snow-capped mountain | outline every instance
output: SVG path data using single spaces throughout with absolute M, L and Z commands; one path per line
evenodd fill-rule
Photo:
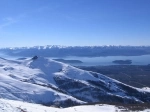
M 36 54 L 37 55 L 48 57 L 60 57 L 60 53 L 62 58 L 62 56 L 89 56 L 93 57 L 100 56 L 132 56 L 143 55 L 150 54 L 150 46 L 66 46 L 49 45 L 45 46 L 40 46 L 28 47 L 24 47 L 6 48 L 1 48 L 0 51 L 8 55 L 23 56 L 32 56 Z
M 56 71 L 59 69 L 59 65 L 53 66 L 53 68 L 43 68 L 46 66 L 44 62 L 38 63 L 35 66 L 33 65 L 37 63 L 31 62 L 34 60 L 27 60 L 22 62 L 16 61 L 11 61 L 1 58 L 0 61 L 0 97 L 14 100 L 20 100 L 29 102 L 33 102 L 42 104 L 47 105 L 51 105 L 59 103 L 58 105 L 66 105 L 65 103 L 71 102 L 70 103 L 71 105 L 75 105 L 79 104 L 84 103 L 84 102 L 64 93 L 58 88 L 54 85 L 55 83 L 52 77 L 53 70 Z M 41 68 L 36 68 L 34 67 L 38 66 L 41 65 Z M 52 71 L 50 70 L 49 72 L 49 69 L 53 69 Z
M 150 102 L 150 92 L 145 90 L 132 87 L 115 80 L 107 77 L 101 74 L 88 71 L 81 70 L 66 64 L 45 58 L 41 57 L 36 58 L 19 60 L 15 61 L 0 58 L 0 98 L 4 98 L 13 100 L 17 100 L 37 103 L 46 105 L 50 106 L 51 105 L 65 107 L 82 104 L 86 103 L 101 102 L 108 102 L 131 103 L 137 103 Z

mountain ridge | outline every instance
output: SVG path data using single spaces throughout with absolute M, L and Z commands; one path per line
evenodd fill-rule
M 60 57 L 60 53 L 61 55 L 61 57 L 66 56 L 80 56 L 84 57 L 85 56 L 89 57 L 106 56 L 133 56 L 146 55 L 150 54 L 150 46 L 62 46 L 52 45 L 48 45 L 46 46 L 40 46 L 28 47 L 4 48 L 0 48 L 0 52 L 1 52 L 8 55 L 17 56 L 34 56 L 35 54 L 40 56 L 47 57 Z
M 106 102 L 130 103 L 139 103 L 150 102 L 150 92 L 130 86 L 129 86 L 118 81 L 98 73 L 82 70 L 64 63 L 56 61 L 41 57 L 36 58 L 38 59 L 34 59 L 29 58 L 21 60 L 15 61 L 7 60 L 0 57 L 0 88 L 1 94 L 0 92 L 0 97 L 13 100 L 18 100 L 37 103 L 49 106 L 52 105 L 66 107 L 83 104 L 83 103 Z
M 71 46 L 57 45 L 47 45 L 43 46 L 37 45 L 39 46 L 33 46 L 27 47 L 29 46 L 23 47 L 1 47 L 0 49 L 25 49 L 36 48 L 40 49 L 53 48 L 78 48 L 76 47 L 81 48 L 89 48 L 100 47 L 104 48 L 104 47 L 108 48 L 111 47 L 116 47 L 120 48 L 123 47 L 138 48 L 146 47 L 150 47 L 149 45 L 145 46 L 147 45 L 140 45 L 142 46 L 138 45 L 140 46 L 126 45 L 100 45 L 86 46 Z

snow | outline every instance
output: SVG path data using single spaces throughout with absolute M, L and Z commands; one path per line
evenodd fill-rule
M 120 82 L 113 79 L 107 77 L 101 74 L 95 74 L 98 76 L 93 76 L 94 72 L 90 72 L 73 67 L 69 65 L 42 57 L 38 57 L 38 59 L 34 60 L 30 58 L 25 59 L 16 61 L 8 60 L 1 58 L 0 59 L 0 98 L 7 98 L 5 99 L 24 101 L 37 103 L 41 104 L 42 103 L 49 104 L 49 102 L 53 102 L 69 100 L 80 103 L 80 104 L 87 103 L 76 98 L 81 96 L 93 102 L 97 102 L 101 100 L 98 99 L 93 97 L 92 92 L 93 88 L 98 88 L 103 91 L 108 95 L 115 95 L 121 97 L 131 99 L 129 98 L 133 98 L 129 96 L 126 96 L 125 91 L 124 91 L 116 85 L 118 83 L 122 84 Z M 54 77 L 57 77 L 63 80 L 62 85 L 67 85 L 67 83 L 64 79 L 68 79 L 75 82 L 79 84 L 81 84 L 80 88 L 67 88 L 69 89 L 65 91 L 65 93 L 60 91 L 59 87 L 60 85 L 55 81 Z M 102 83 L 107 88 L 111 91 L 113 91 L 112 93 L 107 91 L 105 91 L 99 87 L 95 85 L 90 84 L 89 80 Z M 85 88 L 90 88 L 86 90 L 92 90 L 90 91 L 84 91 L 78 92 L 81 90 L 87 89 Z M 71 93 L 68 92 L 74 92 L 74 96 L 73 97 Z M 136 90 L 143 91 L 145 90 L 139 89 Z
M 48 107 L 37 104 L 30 103 L 18 101 L 8 100 L 4 99 L 0 99 L 0 112 L 120 112 L 122 110 L 123 112 L 123 109 L 119 109 L 119 108 L 113 105 L 108 105 L 104 104 L 98 105 L 99 104 L 95 105 L 90 105 L 78 106 L 66 108 L 62 108 Z M 150 110 L 150 109 L 146 109 L 142 111 L 137 111 L 140 112 L 149 112 Z
M 109 45 L 95 46 L 70 46 L 56 45 L 46 45 L 44 46 L 39 46 L 27 47 L 29 46 L 25 47 L 12 47 L 0 48 L 1 49 L 14 49 L 12 50 L 19 49 L 34 49 L 32 48 L 37 49 L 35 48 L 39 49 L 43 49 L 50 48 L 48 49 L 55 48 L 59 48 L 57 49 L 66 48 L 76 48 L 74 47 L 78 48 L 82 48 L 80 49 L 87 48 L 97 48 L 95 47 L 104 48 L 114 48 L 112 47 L 119 48 L 141 48 L 146 47 L 144 48 L 149 47 L 150 47 L 150 46 L 134 46 L 126 45 L 128 46 L 117 45 L 119 46 L 115 45 Z
M 39 85 L 43 84 L 47 84 L 51 82 L 53 84 L 55 84 L 51 75 L 53 71 L 59 69 L 59 65 L 57 68 L 56 64 L 52 63 L 53 64 L 53 68 L 49 71 L 45 68 L 43 66 L 43 69 L 40 62 L 38 62 L 32 63 L 32 61 L 28 59 L 24 62 L 22 63 L 16 61 L 12 61 L 6 60 L 1 58 L 0 60 L 1 64 L 0 69 L 0 97 L 1 97 L 14 100 L 20 100 L 24 101 L 40 103 L 41 102 L 45 103 L 57 101 L 61 101 L 65 100 L 70 99 L 77 102 L 84 103 L 81 101 L 76 99 L 71 96 L 61 93 L 50 88 L 49 88 L 42 86 Z M 29 68 L 26 64 L 30 64 Z M 44 66 L 48 67 L 50 66 L 46 65 Z M 41 67 L 39 70 L 38 67 Z M 46 64 L 48 63 L 43 63 Z M 33 68 L 36 67 L 38 68 Z M 58 96 L 60 97 L 55 97 Z
M 98 79 L 92 76 L 89 72 L 73 67 L 63 63 L 48 59 L 40 57 L 38 60 L 33 61 L 31 60 L 32 61 L 27 61 L 26 67 L 27 66 L 29 66 L 29 68 L 36 69 L 38 69 L 42 71 L 43 73 L 44 71 L 45 76 L 47 73 L 47 77 L 43 79 L 50 79 L 47 81 L 53 84 L 56 85 L 55 81 L 53 79 L 54 75 L 57 75 L 65 77 L 76 80 L 77 80 L 81 81 L 80 80 L 85 83 L 88 84 L 87 82 L 84 82 L 84 80 L 89 80 L 98 81 Z M 39 75 L 38 77 L 40 77 Z
M 145 91 L 150 92 L 150 88 L 148 87 L 143 87 L 142 89 Z
M 12 56 L 23 56 L 31 57 L 35 55 L 35 54 L 40 56 L 49 57 L 58 57 L 75 56 L 87 57 L 108 56 L 114 56 L 114 53 L 117 56 L 123 56 L 121 55 L 128 56 L 132 56 L 147 55 L 149 54 L 150 46 L 113 46 L 109 45 L 101 46 L 68 46 L 52 45 L 48 45 L 46 46 L 42 46 L 24 47 L 20 47 L 8 48 L 10 47 L 4 48 L 0 48 L 0 52 L 7 55 Z
M 23 102 L 10 100 L 0 99 L 0 112 L 25 112 L 23 111 L 28 112 L 48 112 L 46 111 L 53 112 L 89 112 L 93 111 L 95 112 L 104 111 L 102 112 L 108 111 L 106 112 L 113 111 L 115 108 L 112 106 L 106 106 L 108 107 L 104 106 L 85 106 L 73 107 L 62 109 L 60 108 L 48 107 L 36 104 L 27 103 Z
M 93 112 L 91 111 L 96 112 L 101 112 L 99 111 L 106 112 L 114 112 L 116 110 L 115 106 L 105 105 L 100 106 L 98 105 L 83 106 L 79 106 L 67 108 L 62 109 L 58 108 L 50 107 L 46 107 L 41 105 L 28 103 L 18 101 L 8 100 L 0 99 L 0 112 L 23 112 L 23 109 L 26 112 L 48 112 L 46 111 L 55 112 Z

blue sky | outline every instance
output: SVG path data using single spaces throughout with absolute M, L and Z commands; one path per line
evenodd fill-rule
M 78 45 L 82 46 L 89 45 L 150 45 L 150 0 L 0 0 L 0 47 L 17 47 L 24 46 L 47 45 Z

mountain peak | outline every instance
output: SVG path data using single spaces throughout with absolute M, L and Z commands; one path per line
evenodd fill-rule
M 91 103 L 94 102 L 104 102 L 135 103 L 150 102 L 150 98 L 148 97 L 150 94 L 149 92 L 144 90 L 132 87 L 98 73 L 82 70 L 72 66 L 56 61 L 46 58 L 38 56 L 38 58 L 34 60 L 30 58 L 16 61 L 0 60 L 1 65 L 0 68 L 1 73 L 0 74 L 0 97 L 9 99 L 18 100 L 23 100 L 29 102 L 33 102 L 42 104 L 47 105 L 54 105 L 66 107 L 81 104 L 87 102 Z

